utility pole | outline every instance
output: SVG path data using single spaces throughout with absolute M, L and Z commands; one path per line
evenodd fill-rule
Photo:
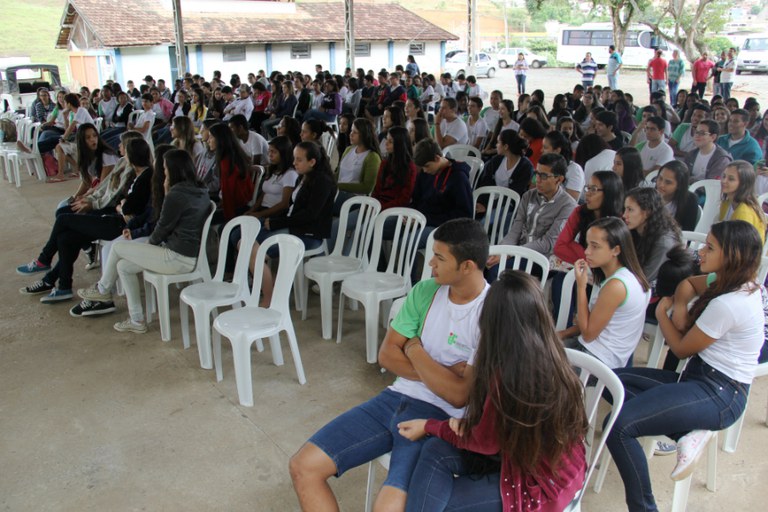
M 187 70 L 186 65 L 186 55 L 184 42 L 182 18 L 181 4 L 181 0 L 173 0 L 172 4 L 174 13 L 175 43 L 175 50 L 177 63 L 178 75 L 179 79 L 183 77 Z
M 477 0 L 468 0 L 468 5 L 467 56 L 467 74 L 475 74 L 475 59 L 477 44 L 477 39 L 479 35 L 477 21 Z
M 507 14 L 507 0 L 503 0 L 503 5 L 502 3 L 503 9 L 504 24 L 505 38 L 505 47 L 508 48 L 509 46 L 509 30 Z
M 346 66 L 355 71 L 355 66 L 354 60 L 355 54 L 354 23 L 353 0 L 344 0 L 345 40 L 345 48 Z

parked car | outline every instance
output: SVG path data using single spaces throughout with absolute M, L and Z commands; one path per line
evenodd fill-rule
M 454 77 L 460 74 L 467 74 L 467 52 L 459 50 L 450 53 L 450 57 L 447 58 L 443 71 L 450 73 Z M 485 76 L 489 78 L 493 78 L 496 72 L 496 68 L 490 55 L 483 52 L 477 54 L 475 61 L 475 76 Z
M 528 64 L 532 68 L 539 68 L 545 66 L 547 63 L 547 58 L 534 54 L 523 48 L 502 48 L 496 55 L 496 59 L 500 68 L 506 68 L 512 65 L 517 59 L 519 53 L 523 53 Z
M 61 81 L 58 66 L 45 64 L 24 64 L 16 66 L 10 66 L 4 69 L 0 69 L 0 111 L 28 112 L 32 104 L 36 100 L 38 88 L 45 87 L 52 91 L 61 87 Z

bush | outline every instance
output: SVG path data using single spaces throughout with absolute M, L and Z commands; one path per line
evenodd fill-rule
M 715 59 L 719 58 L 721 51 L 727 51 L 731 47 L 738 47 L 732 41 L 725 37 L 719 36 L 714 37 L 705 39 L 705 43 L 709 49 L 712 55 Z

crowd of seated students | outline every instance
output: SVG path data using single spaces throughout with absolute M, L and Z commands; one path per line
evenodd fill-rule
M 257 245 L 276 233 L 291 233 L 312 250 L 329 238 L 334 246 L 342 203 L 357 195 L 371 195 L 385 208 L 404 206 L 422 212 L 428 222 L 418 246 L 423 249 L 430 232 L 435 236 L 434 279 L 416 285 L 386 336 L 379 359 L 402 382 L 360 409 L 380 414 L 389 440 L 361 455 L 337 456 L 349 440 L 333 435 L 360 415 L 356 408 L 324 428 L 291 460 L 291 474 L 301 502 L 333 500 L 326 478 L 391 450 L 408 452 L 393 467 L 378 500 L 416 509 L 410 498 L 431 504 L 435 491 L 412 471 L 442 472 L 441 507 L 462 502 L 475 483 L 459 482 L 473 471 L 464 467 L 440 468 L 434 459 L 459 447 L 494 456 L 481 464 L 493 484 L 479 490 L 508 506 L 510 498 L 495 496 L 520 469 L 549 472 L 559 460 L 569 469 L 556 482 L 557 494 L 543 494 L 537 482 L 521 477 L 540 502 L 517 497 L 514 505 L 568 502 L 583 478 L 582 428 L 577 428 L 551 445 L 540 433 L 531 438 L 542 447 L 517 455 L 531 429 L 494 419 L 509 406 L 535 421 L 529 399 L 554 396 L 501 381 L 524 364 L 516 358 L 494 356 L 507 349 L 500 332 L 517 330 L 537 341 L 536 352 L 520 354 L 562 373 L 562 393 L 573 394 L 575 385 L 561 347 L 568 346 L 592 355 L 618 372 L 630 366 L 646 320 L 658 321 L 676 355 L 693 356 L 724 374 L 717 378 L 743 391 L 754 358 L 756 334 L 735 349 L 721 343 L 738 324 L 714 325 L 710 308 L 724 309 L 719 297 L 736 293 L 751 315 L 755 265 L 736 270 L 736 260 L 765 239 L 766 221 L 757 197 L 764 175 L 768 130 L 754 99 L 739 107 L 680 91 L 674 108 L 656 91 L 647 106 L 637 109 L 630 94 L 595 85 L 556 95 L 548 112 L 542 90 L 517 96 L 517 105 L 500 91 L 484 92 L 473 76 L 420 73 L 412 57 L 407 70 L 304 74 L 298 72 L 249 74 L 247 84 L 234 74 L 229 82 L 188 75 L 171 89 L 148 75 L 140 89 L 108 82 L 98 93 L 58 94 L 56 102 L 42 89 L 32 112 L 46 126 L 37 147 L 57 154 L 61 178 L 71 166 L 81 177 L 79 189 L 59 205 L 51 235 L 37 258 L 16 270 L 24 275 L 45 272 L 42 279 L 20 290 L 25 294 L 43 294 L 43 304 L 73 298 L 73 267 L 80 251 L 96 240 L 106 240 L 100 281 L 77 292 L 83 301 L 69 311 L 75 317 L 115 312 L 113 292 L 118 276 L 125 287 L 129 318 L 114 325 L 118 331 L 146 332 L 137 276 L 144 269 L 171 274 L 191 271 L 202 243 L 200 229 L 213 201 L 215 227 L 243 214 L 259 218 L 262 224 L 252 259 L 252 272 L 262 272 L 262 305 L 270 303 L 273 284 L 271 268 L 253 269 Z M 473 202 L 469 165 L 443 152 L 455 143 L 475 146 L 484 159 L 474 186 L 509 187 L 521 197 L 515 218 L 505 219 L 503 245 L 525 246 L 550 258 L 553 304 L 559 306 L 565 273 L 573 268 L 575 283 L 568 329 L 555 334 L 551 313 L 525 276 L 507 271 L 496 284 L 498 257 L 489 257 L 486 236 L 472 217 L 488 214 L 486 201 Z M 701 257 L 701 268 L 717 275 L 704 285 L 692 277 L 694 256 L 684 250 L 681 232 L 696 229 L 700 199 L 687 188 L 700 179 L 721 179 L 723 196 L 718 218 Z M 638 432 L 620 429 L 609 446 L 625 478 L 632 466 L 642 468 L 633 441 Z M 504 318 L 492 310 L 510 302 L 540 309 L 537 323 L 523 315 Z M 465 355 L 456 359 L 435 340 L 454 327 Z M 653 501 L 645 481 L 626 482 L 629 507 L 639 499 Z M 665 308 L 695 293 L 701 297 L 688 317 L 676 310 L 670 321 Z M 420 401 L 412 413 L 400 415 L 391 400 Z M 702 420 L 668 431 L 678 433 L 718 426 Z M 558 414 L 581 421 L 581 415 L 558 398 Z M 639 390 L 632 409 L 647 414 L 652 408 Z M 453 315 L 473 315 L 474 327 L 454 326 Z M 472 432 L 496 433 L 499 439 L 482 444 Z M 445 440 L 410 446 L 427 432 Z M 412 421 L 420 418 L 444 419 L 465 416 L 462 422 Z M 628 386 L 637 386 L 630 368 L 622 376 Z M 687 396 L 682 382 L 670 394 L 675 398 Z M 721 364 L 734 349 L 739 365 Z M 687 337 L 695 339 L 695 349 L 680 348 Z M 103 117 L 102 133 L 94 127 L 94 116 Z M 240 233 L 233 233 L 230 247 L 236 252 Z M 263 180 L 255 180 L 258 165 L 265 167 Z M 541 433 L 558 431 L 544 420 Z M 658 385 L 675 386 L 666 373 Z M 385 226 L 384 238 L 394 236 L 394 226 Z M 154 163 L 148 140 L 156 142 Z M 357 223 L 353 210 L 347 228 Z

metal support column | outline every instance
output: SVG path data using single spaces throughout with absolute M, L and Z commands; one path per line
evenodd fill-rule
M 477 49 L 477 41 L 479 37 L 477 19 L 477 0 L 468 0 L 467 46 L 467 74 L 475 74 L 475 57 Z
M 354 23 L 353 0 L 344 0 L 344 16 L 345 24 L 344 28 L 345 36 L 345 56 L 346 66 L 355 71 L 354 54 L 355 45 L 354 32 Z
M 178 75 L 181 79 L 187 71 L 187 60 L 184 42 L 182 18 L 181 4 L 181 0 L 173 0 L 172 4 L 174 13 L 175 43 L 175 48 L 178 71 Z

